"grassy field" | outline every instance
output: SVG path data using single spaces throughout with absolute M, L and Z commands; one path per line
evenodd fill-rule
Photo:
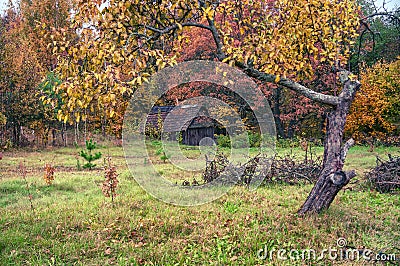
M 356 169 L 359 174 L 357 184 L 350 185 L 351 189 L 341 191 L 329 210 L 319 215 L 308 217 L 299 217 L 295 214 L 306 198 L 312 186 L 295 186 L 272 184 L 251 191 L 239 186 L 212 203 L 194 207 L 180 207 L 167 204 L 152 198 L 134 180 L 126 166 L 123 150 L 119 147 L 103 147 L 99 149 L 105 156 L 110 155 L 118 170 L 120 182 L 117 197 L 114 203 L 103 195 L 100 188 L 104 178 L 103 159 L 98 161 L 98 167 L 91 171 L 77 169 L 77 154 L 80 149 L 71 148 L 37 151 L 18 151 L 6 152 L 0 162 L 0 265 L 189 265 L 329 265 L 333 264 L 350 265 L 364 265 L 371 263 L 364 260 L 341 259 L 331 260 L 326 253 L 323 259 L 291 260 L 287 252 L 291 251 L 293 256 L 307 249 L 315 249 L 318 257 L 323 249 L 338 249 L 337 240 L 344 237 L 347 242 L 347 249 L 356 248 L 360 250 L 366 249 L 387 254 L 397 253 L 397 259 L 400 259 L 400 195 L 384 195 L 369 189 L 364 182 L 363 173 L 375 166 L 375 155 L 386 158 L 386 154 L 399 155 L 399 148 L 378 148 L 373 152 L 369 152 L 367 147 L 358 146 L 350 150 L 346 167 Z M 171 170 L 171 165 L 162 163 L 159 155 L 151 151 L 151 160 L 158 170 L 170 175 L 179 182 L 191 178 Z M 43 165 L 50 162 L 56 167 L 55 180 L 52 185 L 46 185 L 43 179 Z M 281 260 L 276 252 L 264 259 L 260 258 L 257 253 L 285 249 L 288 260 Z M 291 153 L 300 158 L 304 153 L 301 149 L 278 149 L 281 155 Z M 21 161 L 27 168 L 26 182 L 17 170 Z M 195 150 L 187 149 L 186 154 L 195 158 L 199 153 Z M 390 265 L 398 265 L 400 260 L 382 263 Z M 29 195 L 32 195 L 33 211 L 30 206 Z M 322 148 L 316 148 L 316 154 L 322 154 Z

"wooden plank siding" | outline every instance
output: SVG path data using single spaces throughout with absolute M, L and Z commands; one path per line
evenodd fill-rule
M 213 127 L 199 128 L 190 128 L 190 126 L 187 130 L 182 132 L 182 144 L 193 146 L 198 146 L 201 140 L 204 138 L 208 137 L 214 139 L 214 129 Z

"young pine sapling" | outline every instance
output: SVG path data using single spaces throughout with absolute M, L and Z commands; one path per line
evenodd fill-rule
M 83 151 L 83 149 L 80 153 L 80 156 L 84 158 L 87 162 L 87 163 L 83 165 L 83 168 L 88 169 L 90 170 L 96 166 L 96 164 L 92 163 L 94 161 L 100 159 L 102 155 L 101 152 L 96 152 L 98 153 L 93 154 L 93 149 L 94 151 L 97 147 L 97 144 L 90 139 L 86 141 L 86 151 Z

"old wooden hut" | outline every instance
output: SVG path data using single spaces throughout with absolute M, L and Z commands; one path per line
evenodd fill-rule
M 180 133 L 180 135 L 182 144 L 195 146 L 199 145 L 200 141 L 204 138 L 208 137 L 214 139 L 215 128 L 217 124 L 209 115 L 206 109 L 198 105 L 182 105 L 178 106 L 154 106 L 147 118 L 146 128 L 150 126 L 156 128 L 160 128 L 160 120 L 162 120 L 162 132 L 170 134 L 170 138 L 176 139 Z

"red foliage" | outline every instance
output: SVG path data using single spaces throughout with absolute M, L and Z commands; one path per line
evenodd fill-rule
M 196 60 L 205 59 L 213 59 L 217 56 L 215 52 L 216 50 L 215 42 L 211 41 L 213 37 L 210 31 L 205 29 L 195 27 L 191 27 L 184 30 L 184 37 L 181 44 L 179 51 L 181 55 L 179 60 L 182 61 Z

